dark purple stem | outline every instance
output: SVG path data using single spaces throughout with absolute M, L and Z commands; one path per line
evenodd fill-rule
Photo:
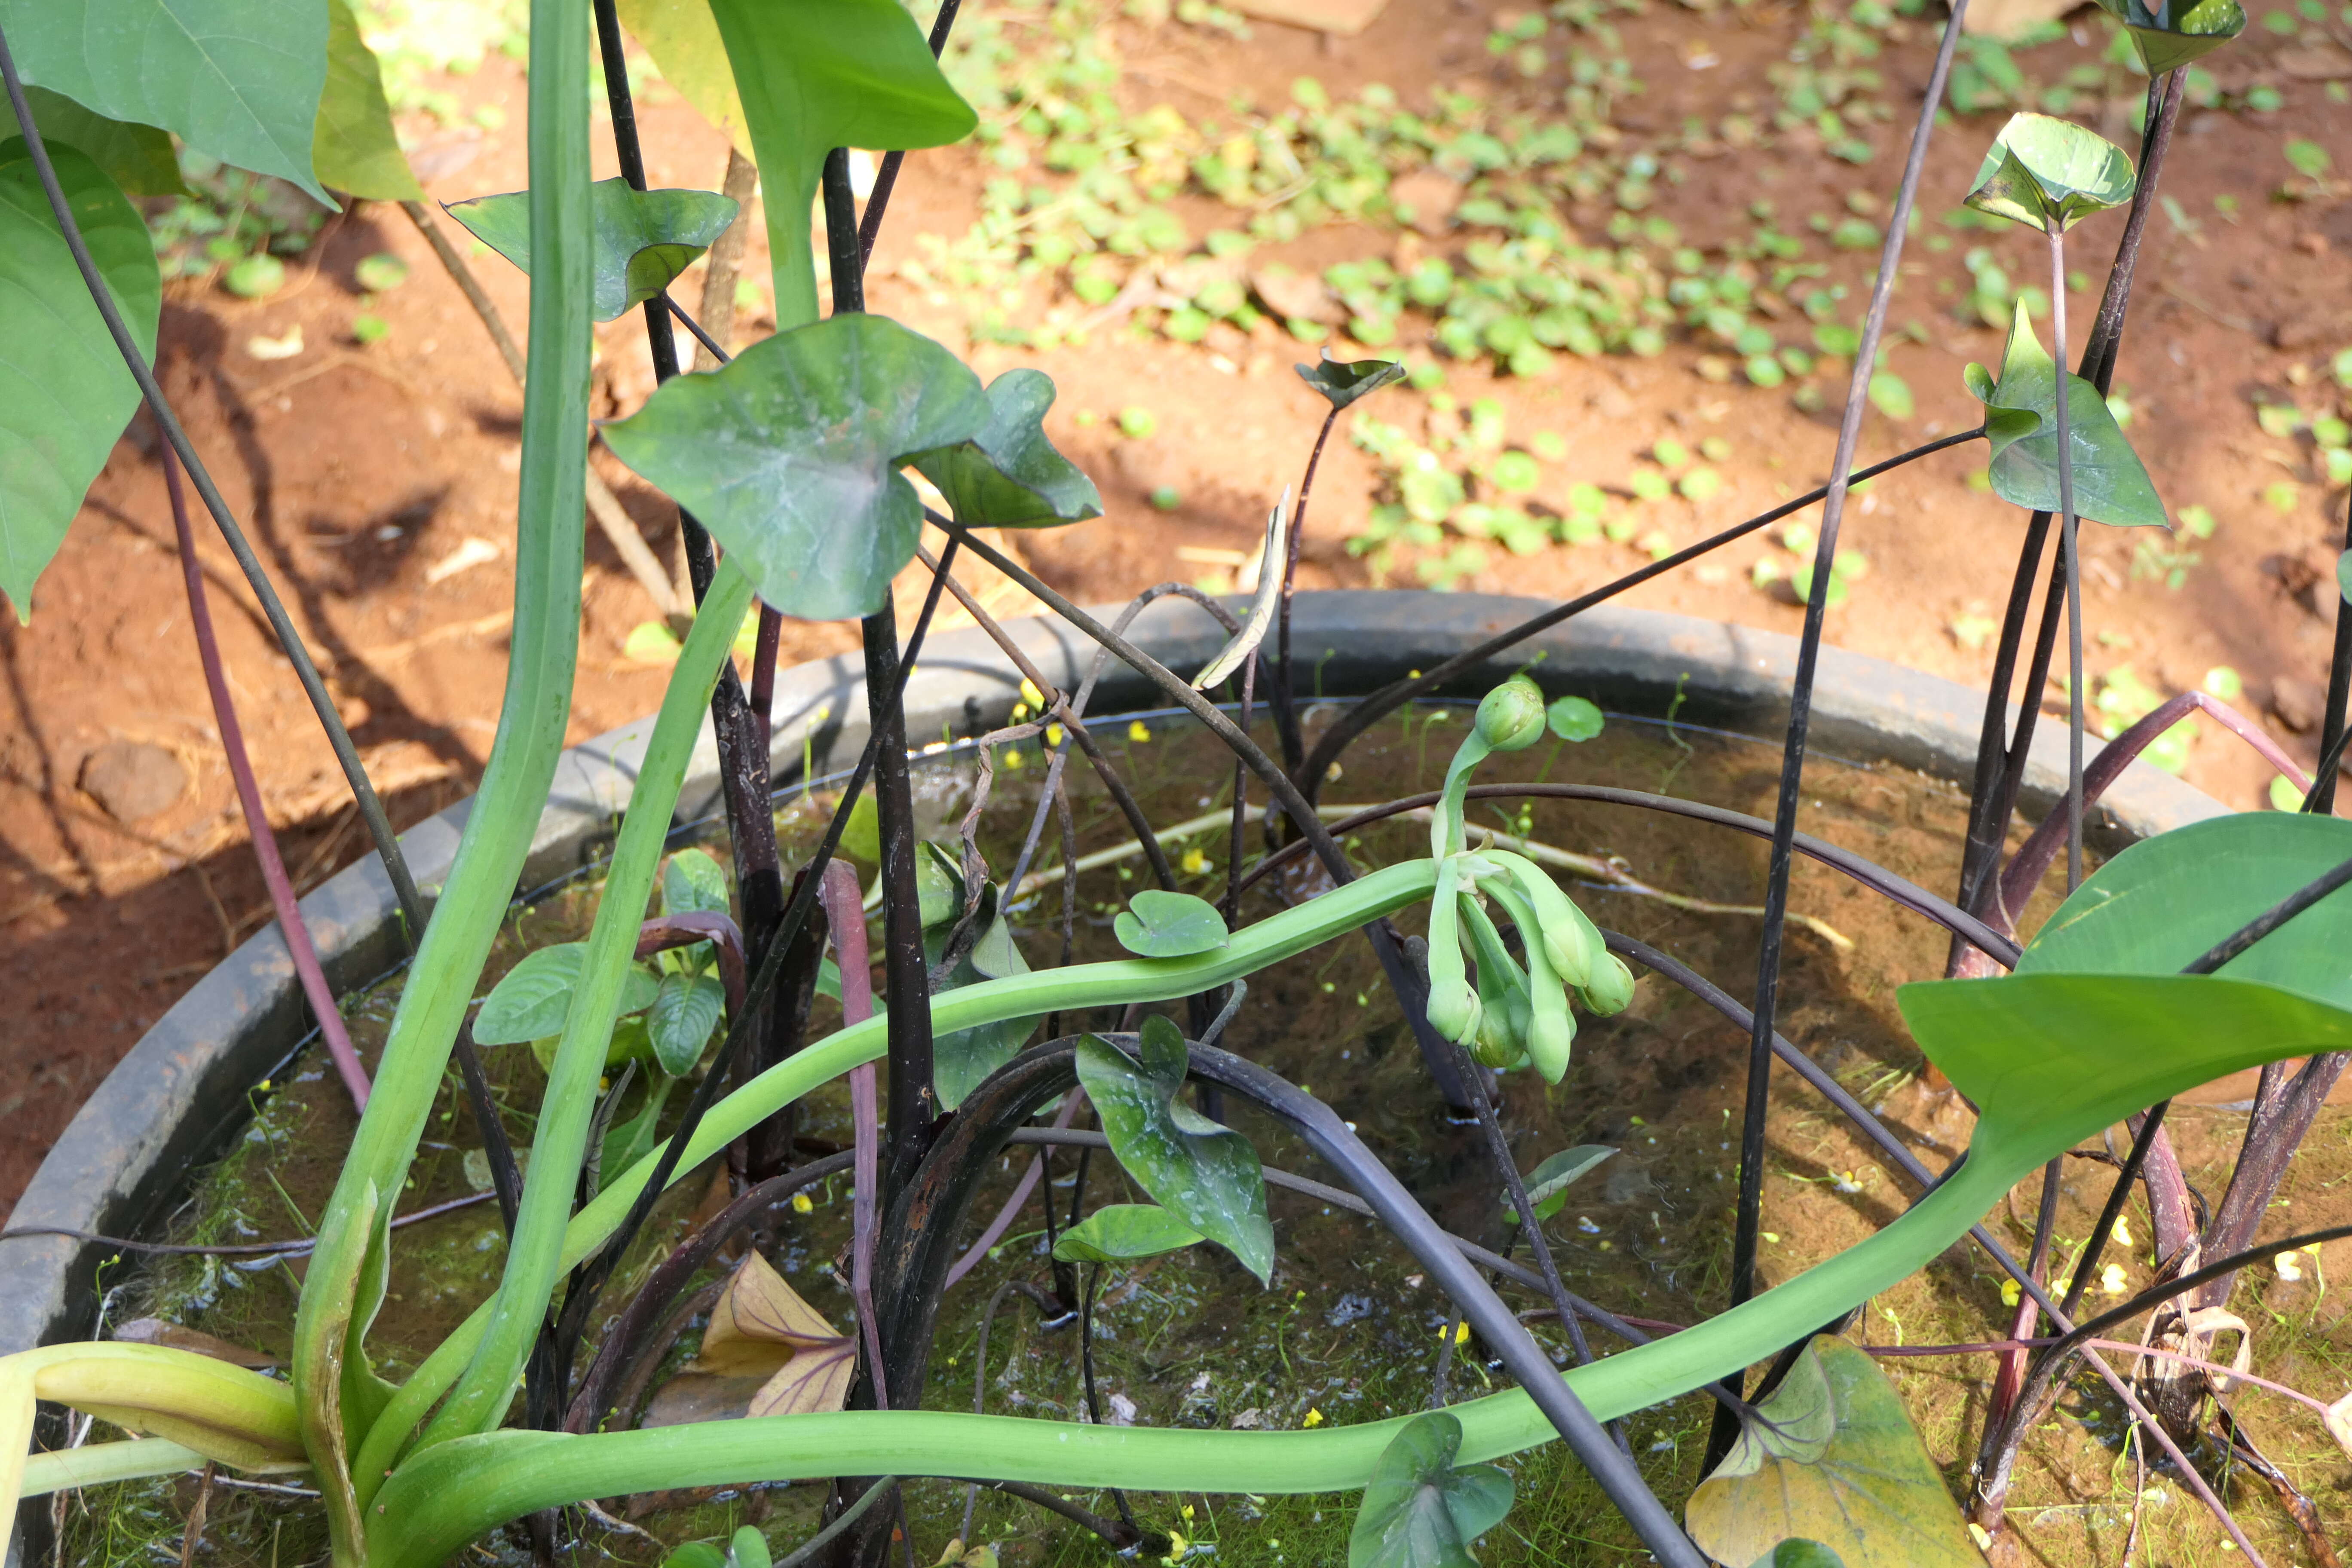
M 855 1174 L 852 1281 L 877 1410 L 889 1408 L 886 1372 L 872 1289 L 880 1155 L 878 1093 L 875 1063 L 867 1060 L 848 1074 L 854 1121 Z M 866 1022 L 873 1014 L 870 963 L 861 892 L 853 868 L 845 861 L 828 861 L 821 889 L 839 967 L 844 1026 Z

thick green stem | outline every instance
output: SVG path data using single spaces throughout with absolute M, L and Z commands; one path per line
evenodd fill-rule
M 520 878 L 565 737 L 577 649 L 583 563 L 592 279 L 586 11 L 568 0 L 532 0 L 530 195 L 533 268 L 509 663 L 499 731 L 453 866 L 404 990 L 366 1111 L 325 1213 L 309 1279 L 331 1279 L 350 1274 L 368 1235 L 351 1222 L 365 1192 L 400 1193 L 463 1016 Z M 298 1310 L 297 1341 L 322 1307 L 307 1293 Z M 320 1369 L 295 1366 L 297 1388 Z M 341 1455 L 312 1456 L 320 1465 L 341 1465 Z

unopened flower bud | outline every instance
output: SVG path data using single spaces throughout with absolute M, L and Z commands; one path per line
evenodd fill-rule
M 1509 752 L 1526 748 L 1542 737 L 1546 730 L 1546 704 L 1541 690 L 1531 679 L 1518 674 L 1489 691 L 1477 709 L 1475 721 L 1478 733 L 1494 752 Z

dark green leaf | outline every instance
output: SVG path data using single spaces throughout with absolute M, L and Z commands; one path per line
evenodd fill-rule
M 1181 1100 L 1189 1061 L 1187 1044 L 1175 1025 L 1155 1014 L 1146 1019 L 1139 1036 L 1141 1061 L 1095 1036 L 1085 1037 L 1076 1049 L 1077 1072 L 1119 1163 L 1153 1200 L 1235 1256 L 1263 1283 L 1269 1279 L 1274 1259 L 1274 1239 L 1266 1209 L 1262 1165 L 1245 1136 L 1210 1121 Z
M 1157 1205 L 1107 1205 L 1059 1236 L 1052 1253 L 1056 1259 L 1068 1262 L 1117 1263 L 1149 1258 L 1188 1247 L 1205 1239 L 1202 1233 Z
M 586 951 L 585 942 L 552 944 L 526 955 L 495 986 L 477 1014 L 473 1032 L 478 1045 L 493 1046 L 538 1040 L 562 1032 Z M 631 965 L 617 1012 L 623 1016 L 642 1012 L 653 1004 L 659 985 L 657 979 L 640 966 Z
M 654 1054 L 663 1070 L 675 1078 L 689 1073 L 700 1058 L 724 1010 L 725 989 L 718 978 L 678 972 L 663 976 L 645 1019 Z
M 1693 1540 L 1712 1560 L 1731 1564 L 1769 1561 L 1791 1538 L 1822 1544 L 1852 1563 L 1902 1563 L 1906 1568 L 1983 1568 L 1958 1509 L 1905 1413 L 1901 1398 L 1866 1352 L 1833 1336 L 1822 1335 L 1801 1352 L 1780 1387 L 1746 1420 L 1732 1453 L 1691 1495 L 1685 1515 Z
M 312 173 L 313 132 L 326 77 L 329 19 L 323 0 L 290 5 L 271 0 L 0 0 L 0 22 L 23 79 L 63 94 L 104 118 L 168 130 L 194 150 L 240 168 L 284 178 L 328 206 L 333 204 Z
M 772 1558 L 765 1538 L 758 1529 L 749 1524 L 739 1528 L 731 1539 L 727 1554 L 727 1568 L 772 1568 Z
M 726 1568 L 728 1553 L 713 1542 L 690 1542 L 671 1551 L 662 1561 L 661 1568 Z
M 732 199 L 716 193 L 681 188 L 637 192 L 618 177 L 594 183 L 593 317 L 607 321 L 661 292 L 732 223 L 739 207 Z M 478 237 L 527 274 L 530 271 L 530 197 L 527 190 L 445 205 L 445 209 Z
M 730 913 L 731 906 L 725 873 L 715 859 L 702 849 L 687 847 L 674 853 L 665 868 L 661 886 L 662 908 L 666 916 L 685 913 Z
M 1055 395 L 1052 379 L 1035 369 L 1014 369 L 998 377 L 986 390 L 992 411 L 988 423 L 973 437 L 957 445 L 918 455 L 913 465 L 943 493 L 956 520 L 971 526 L 1048 527 L 1101 516 L 1100 497 L 1093 481 L 1054 448 L 1041 424 Z
M 927 932 L 959 921 L 964 911 L 965 885 L 957 856 L 937 842 L 925 840 L 918 855 L 916 869 L 919 921 Z
M 934 1041 L 934 1087 L 943 1109 L 953 1110 L 989 1076 L 1011 1059 L 1034 1031 L 1039 1020 L 1033 1016 L 938 1035 Z M 980 934 L 940 990 L 945 991 L 1030 971 L 1001 909 L 1001 889 L 992 885 L 982 888 L 981 907 L 975 917 Z M 944 918 L 927 926 L 925 936 L 926 958 L 936 967 L 963 912 L 962 883 L 960 874 L 952 880 L 952 901 L 944 908 Z M 944 861 L 938 846 L 925 846 Z
M 2054 363 L 2038 339 L 2021 297 L 2017 303 L 1998 384 L 1980 365 L 1969 364 L 1965 375 L 1971 393 L 1986 405 L 1990 478 L 1994 493 L 2020 507 L 2054 512 L 2059 507 Z M 2083 377 L 2068 374 L 2068 412 L 2074 497 L 2077 516 L 2119 526 L 2164 526 L 2168 520 L 2149 476 L 2097 389 Z
M 2136 180 L 2129 158 L 2099 135 L 2069 121 L 2028 111 L 2015 113 L 1997 136 L 1965 201 L 1975 209 L 2044 230 L 2062 230 L 2082 217 L 2129 201 Z
M 1792 1538 L 1782 1542 L 1753 1563 L 1749 1568 L 1844 1568 L 1843 1562 L 1836 1552 L 1818 1542 Z
M 2126 26 L 2149 76 L 2156 77 L 2190 62 L 2242 34 L 2248 18 L 2238 0 L 2160 0 L 2153 6 L 2143 0 L 2100 0 L 2100 5 Z
M 1226 947 L 1231 936 L 1215 907 L 1196 896 L 1160 889 L 1146 889 L 1134 895 L 1129 910 L 1116 915 L 1113 927 L 1118 942 L 1129 952 L 1147 958 L 1178 958 Z
M 784 331 L 813 321 L 818 313 L 810 219 L 825 155 L 835 147 L 910 151 L 959 142 L 974 129 L 977 116 L 946 82 L 916 21 L 897 0 L 710 0 L 761 175 L 778 329 Z M 971 433 L 964 428 L 925 444 L 943 447 Z
M 25 141 L 14 137 L 0 145 L 0 584 L 22 622 L 29 619 L 35 583 L 60 544 L 87 491 L 139 403 L 139 393 L 83 283 L 37 179 Z M 162 288 L 153 247 L 139 214 L 88 155 L 60 143 L 50 149 L 56 172 L 94 258 L 142 351 L 152 358 Z
M 1312 366 L 1302 364 L 1293 366 L 1303 380 L 1330 404 L 1335 411 L 1342 410 L 1366 395 L 1404 379 L 1409 370 L 1400 362 L 1376 359 L 1352 362 L 1336 361 L 1324 350 L 1319 363 Z
M 62 144 L 81 152 L 107 174 L 123 192 L 135 195 L 185 195 L 170 134 L 154 127 L 115 121 L 91 112 L 69 99 L 38 87 L 26 88 L 28 104 L 51 154 Z M 0 98 L 0 144 L 21 133 L 12 110 L 5 98 Z
M 1601 733 L 1604 724 L 1603 711 L 1588 700 L 1574 696 L 1564 696 L 1553 700 L 1547 709 L 1547 721 L 1553 734 L 1562 740 L 1571 742 L 1588 741 Z
M 389 201 L 423 200 L 425 194 L 401 150 L 382 83 L 379 64 L 364 42 L 346 0 L 326 0 L 329 18 L 328 74 L 315 120 L 312 159 L 318 179 L 328 186 L 361 198 Z
M 985 426 L 992 411 L 977 377 L 941 346 L 878 315 L 845 314 L 767 338 L 717 372 L 674 377 L 634 417 L 604 426 L 606 442 L 624 462 L 699 517 L 773 608 L 804 620 L 859 617 L 887 603 L 890 580 L 913 556 L 921 526 L 920 500 L 898 469 L 912 455 L 962 440 Z
M 1564 1205 L 1569 1187 L 1617 1152 L 1612 1146 L 1581 1145 L 1556 1153 L 1542 1162 L 1524 1179 L 1528 1199 L 1538 1221 L 1550 1218 Z M 1517 1219 L 1507 1196 L 1503 1206 L 1507 1217 Z
M 1507 1474 L 1493 1465 L 1455 1466 L 1463 1434 L 1458 1417 L 1440 1410 L 1417 1415 L 1396 1434 L 1376 1462 L 1352 1528 L 1349 1544 L 1348 1568 L 1475 1568 L 1470 1545 L 1508 1515 L 1514 1484 Z

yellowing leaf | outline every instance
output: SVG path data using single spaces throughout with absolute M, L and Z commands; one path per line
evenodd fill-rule
M 751 1416 L 805 1414 L 841 1409 L 845 1400 L 856 1367 L 856 1342 L 841 1335 L 756 1252 L 739 1266 L 715 1307 L 695 1363 L 657 1391 L 643 1422 L 648 1427 Z
M 1837 1337 L 1822 1335 L 1801 1353 L 1783 1383 L 1747 1423 L 1730 1456 L 1693 1492 L 1685 1514 L 1693 1539 L 1710 1558 L 1722 1563 L 1752 1563 L 1791 1537 L 1820 1543 L 1849 1563 L 1902 1563 L 1907 1568 L 1983 1568 L 1957 1506 L 1907 1419 L 1896 1392 L 1865 1352 Z
M 747 158 L 753 153 L 740 96 L 719 28 L 707 0 L 618 0 L 618 14 L 623 26 L 646 49 L 667 81 L 709 122 L 726 135 Z
M 843 1337 L 756 1252 L 740 1265 L 712 1312 L 696 1364 L 699 1371 L 725 1375 L 772 1371 L 802 1350 L 833 1343 Z

